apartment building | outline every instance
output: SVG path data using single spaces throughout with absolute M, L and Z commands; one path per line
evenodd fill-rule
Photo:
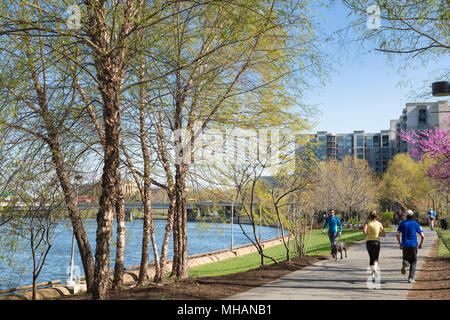
M 444 120 L 450 112 L 448 101 L 436 101 L 438 102 L 407 103 L 405 108 L 403 109 L 402 114 L 398 120 L 391 120 L 391 126 L 395 126 L 396 137 L 398 137 L 395 141 L 394 150 L 395 148 L 395 153 L 406 152 L 410 150 L 411 146 L 399 138 L 401 130 L 406 131 L 416 131 L 426 129 L 436 128 L 440 129 L 448 127 L 448 123 Z
M 324 131 L 318 131 L 316 137 L 318 144 L 317 157 L 321 160 L 326 161 L 330 159 L 336 159 L 340 161 L 347 155 L 351 155 L 361 159 L 366 159 L 375 172 L 383 172 L 387 167 L 389 161 L 393 156 L 393 150 L 395 135 L 395 131 L 391 130 L 383 130 L 378 133 L 367 133 L 363 130 L 359 130 L 352 133 L 335 134 Z
M 439 128 L 448 127 L 448 122 L 445 121 L 446 114 L 450 113 L 448 101 L 437 101 L 439 102 L 407 103 L 398 120 L 390 120 L 390 124 L 389 129 L 381 131 L 377 133 L 368 133 L 363 130 L 357 130 L 352 133 L 330 133 L 326 131 L 317 131 L 317 133 L 309 136 L 312 137 L 311 142 L 316 143 L 315 152 L 319 160 L 324 161 L 332 160 L 336 159 L 340 161 L 347 155 L 351 155 L 361 159 L 366 159 L 375 172 L 383 172 L 387 169 L 389 161 L 398 153 L 403 152 L 408 152 L 410 147 L 407 143 L 400 139 L 400 134 L 401 130 L 417 130 L 434 127 Z M 301 154 L 305 146 L 297 146 L 297 154 Z

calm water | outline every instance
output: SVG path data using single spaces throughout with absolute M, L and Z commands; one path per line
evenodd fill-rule
M 214 251 L 231 247 L 231 224 L 223 224 L 188 222 L 188 254 L 192 255 Z M 68 268 L 71 256 L 72 232 L 67 226 L 61 225 L 57 227 L 52 247 L 48 255 L 44 266 L 38 278 L 38 283 L 54 280 L 60 280 L 66 283 L 68 276 Z M 14 254 L 14 265 L 9 265 L 5 262 L 0 262 L 0 290 L 17 286 L 32 284 L 32 261 L 30 249 L 26 246 L 24 250 L 17 250 Z M 140 265 L 142 233 L 142 219 L 126 223 L 125 267 Z M 233 243 L 234 247 L 250 243 L 236 223 L 233 227 Z M 95 236 L 96 220 L 88 220 L 85 224 L 93 255 L 95 251 Z M 156 237 L 159 251 L 164 234 L 165 220 L 155 220 Z M 271 239 L 277 237 L 277 229 L 263 226 L 261 230 L 262 240 Z M 79 267 L 81 275 L 84 273 L 77 246 L 75 242 L 75 255 L 74 264 Z M 112 247 L 110 268 L 113 269 L 115 257 L 114 243 Z M 251 237 L 252 228 L 248 225 L 242 225 Z M 169 247 L 169 259 L 172 259 L 172 238 Z M 153 252 L 150 245 L 149 263 L 153 261 Z M 113 243 L 116 237 L 115 231 L 113 237 Z

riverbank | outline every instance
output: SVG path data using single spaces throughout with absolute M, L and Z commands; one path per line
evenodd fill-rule
M 203 279 L 206 276 L 215 276 L 218 274 L 217 270 L 221 270 L 221 276 L 225 270 L 227 274 L 235 274 L 245 272 L 259 267 L 260 263 L 260 258 L 254 246 L 250 245 L 246 245 L 232 250 L 223 250 L 192 256 L 189 262 L 190 271 L 189 271 L 191 278 L 201 275 Z M 328 237 L 322 234 L 320 230 L 313 230 L 308 254 L 315 253 L 316 258 L 310 257 L 303 261 L 296 261 L 303 266 L 314 262 L 317 257 L 320 258 L 320 253 L 329 253 L 329 244 Z M 286 259 L 286 253 L 281 238 L 263 242 L 266 254 L 272 256 L 279 261 Z M 71 294 L 64 285 L 60 285 L 49 288 L 38 290 L 38 299 L 50 299 Z M 127 268 L 124 278 L 125 282 L 124 287 L 129 289 L 135 287 L 137 280 L 139 266 Z M 360 240 L 363 236 L 361 230 L 349 230 L 344 230 L 343 238 L 347 245 Z M 12 299 L 29 299 L 32 293 L 28 292 L 14 297 L 9 297 Z M 276 266 L 268 267 L 272 262 L 266 258 L 267 269 L 277 268 Z M 170 271 L 171 265 L 168 263 L 166 272 Z M 291 251 L 293 259 L 297 259 L 293 257 L 294 250 Z M 54 293 L 58 290 L 58 294 Z
M 232 250 L 226 249 L 190 256 L 188 259 L 189 268 L 193 268 L 201 265 L 246 255 L 256 252 L 256 248 L 250 244 L 237 247 Z M 83 294 L 86 290 L 86 284 L 82 275 L 79 287 L 75 291 L 68 287 L 67 284 L 61 284 L 53 285 L 49 287 L 41 288 L 36 291 L 36 300 L 50 299 L 54 299 L 66 296 L 70 296 L 74 294 Z M 140 266 L 133 266 L 125 269 L 123 287 L 126 288 L 134 288 L 137 284 Z M 0 300 L 30 300 L 32 296 L 32 291 L 26 291 L 20 293 L 2 296 L 0 296 Z M 272 239 L 261 242 L 263 248 L 267 248 L 281 244 L 283 240 L 280 238 L 278 239 Z M 153 277 L 155 272 L 153 264 L 149 264 L 148 272 L 151 279 Z M 169 273 L 172 267 L 172 260 L 169 260 L 164 269 L 166 273 Z M 110 270 L 110 282 L 112 282 L 113 276 L 113 270 Z
M 187 222 L 188 234 L 189 255 L 193 255 L 225 249 L 245 245 L 250 242 L 238 226 L 231 227 L 230 225 L 223 224 Z M 56 228 L 52 242 L 52 246 L 37 281 L 44 282 L 59 280 L 63 283 L 67 281 L 69 274 L 69 267 L 71 260 L 71 252 L 73 235 L 69 221 L 62 221 Z M 32 284 L 32 273 L 33 269 L 32 253 L 27 242 L 21 242 L 19 250 L 12 252 L 5 246 L 0 246 L 0 256 L 11 258 L 0 264 L 0 290 Z M 125 267 L 140 265 L 141 255 L 143 220 L 135 220 L 125 223 L 126 230 Z M 94 253 L 96 242 L 96 220 L 86 220 L 84 225 L 91 248 Z M 157 246 L 161 249 L 166 224 L 166 220 L 155 220 L 155 234 Z M 77 246 L 75 245 L 74 259 L 75 275 L 84 275 L 83 267 Z M 110 269 L 114 268 L 115 253 L 116 225 L 114 220 L 110 257 Z M 273 228 L 262 226 L 262 240 L 277 238 L 277 230 Z M 172 258 L 173 252 L 173 242 L 169 240 L 168 259 Z M 244 231 L 248 234 L 252 234 L 253 230 L 251 226 L 243 225 Z M 149 263 L 153 262 L 153 253 L 151 252 L 149 259 Z

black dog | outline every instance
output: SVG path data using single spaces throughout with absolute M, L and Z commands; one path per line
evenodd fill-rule
M 343 241 L 339 241 L 336 245 L 335 249 L 332 252 L 332 257 L 336 259 L 337 261 L 337 252 L 340 252 L 341 255 L 341 259 L 343 259 L 343 255 L 342 251 L 345 251 L 345 256 L 347 259 L 347 253 L 345 243 Z

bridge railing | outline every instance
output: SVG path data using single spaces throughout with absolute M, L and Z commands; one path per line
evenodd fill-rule
M 33 287 L 33 285 L 27 285 L 25 286 L 17 287 L 13 288 L 0 290 L 0 295 L 11 293 L 17 293 L 19 292 L 31 290 Z M 56 284 L 60 284 L 61 282 L 61 280 L 57 280 L 53 281 L 50 281 L 36 284 L 36 288 L 39 288 L 50 287 Z

